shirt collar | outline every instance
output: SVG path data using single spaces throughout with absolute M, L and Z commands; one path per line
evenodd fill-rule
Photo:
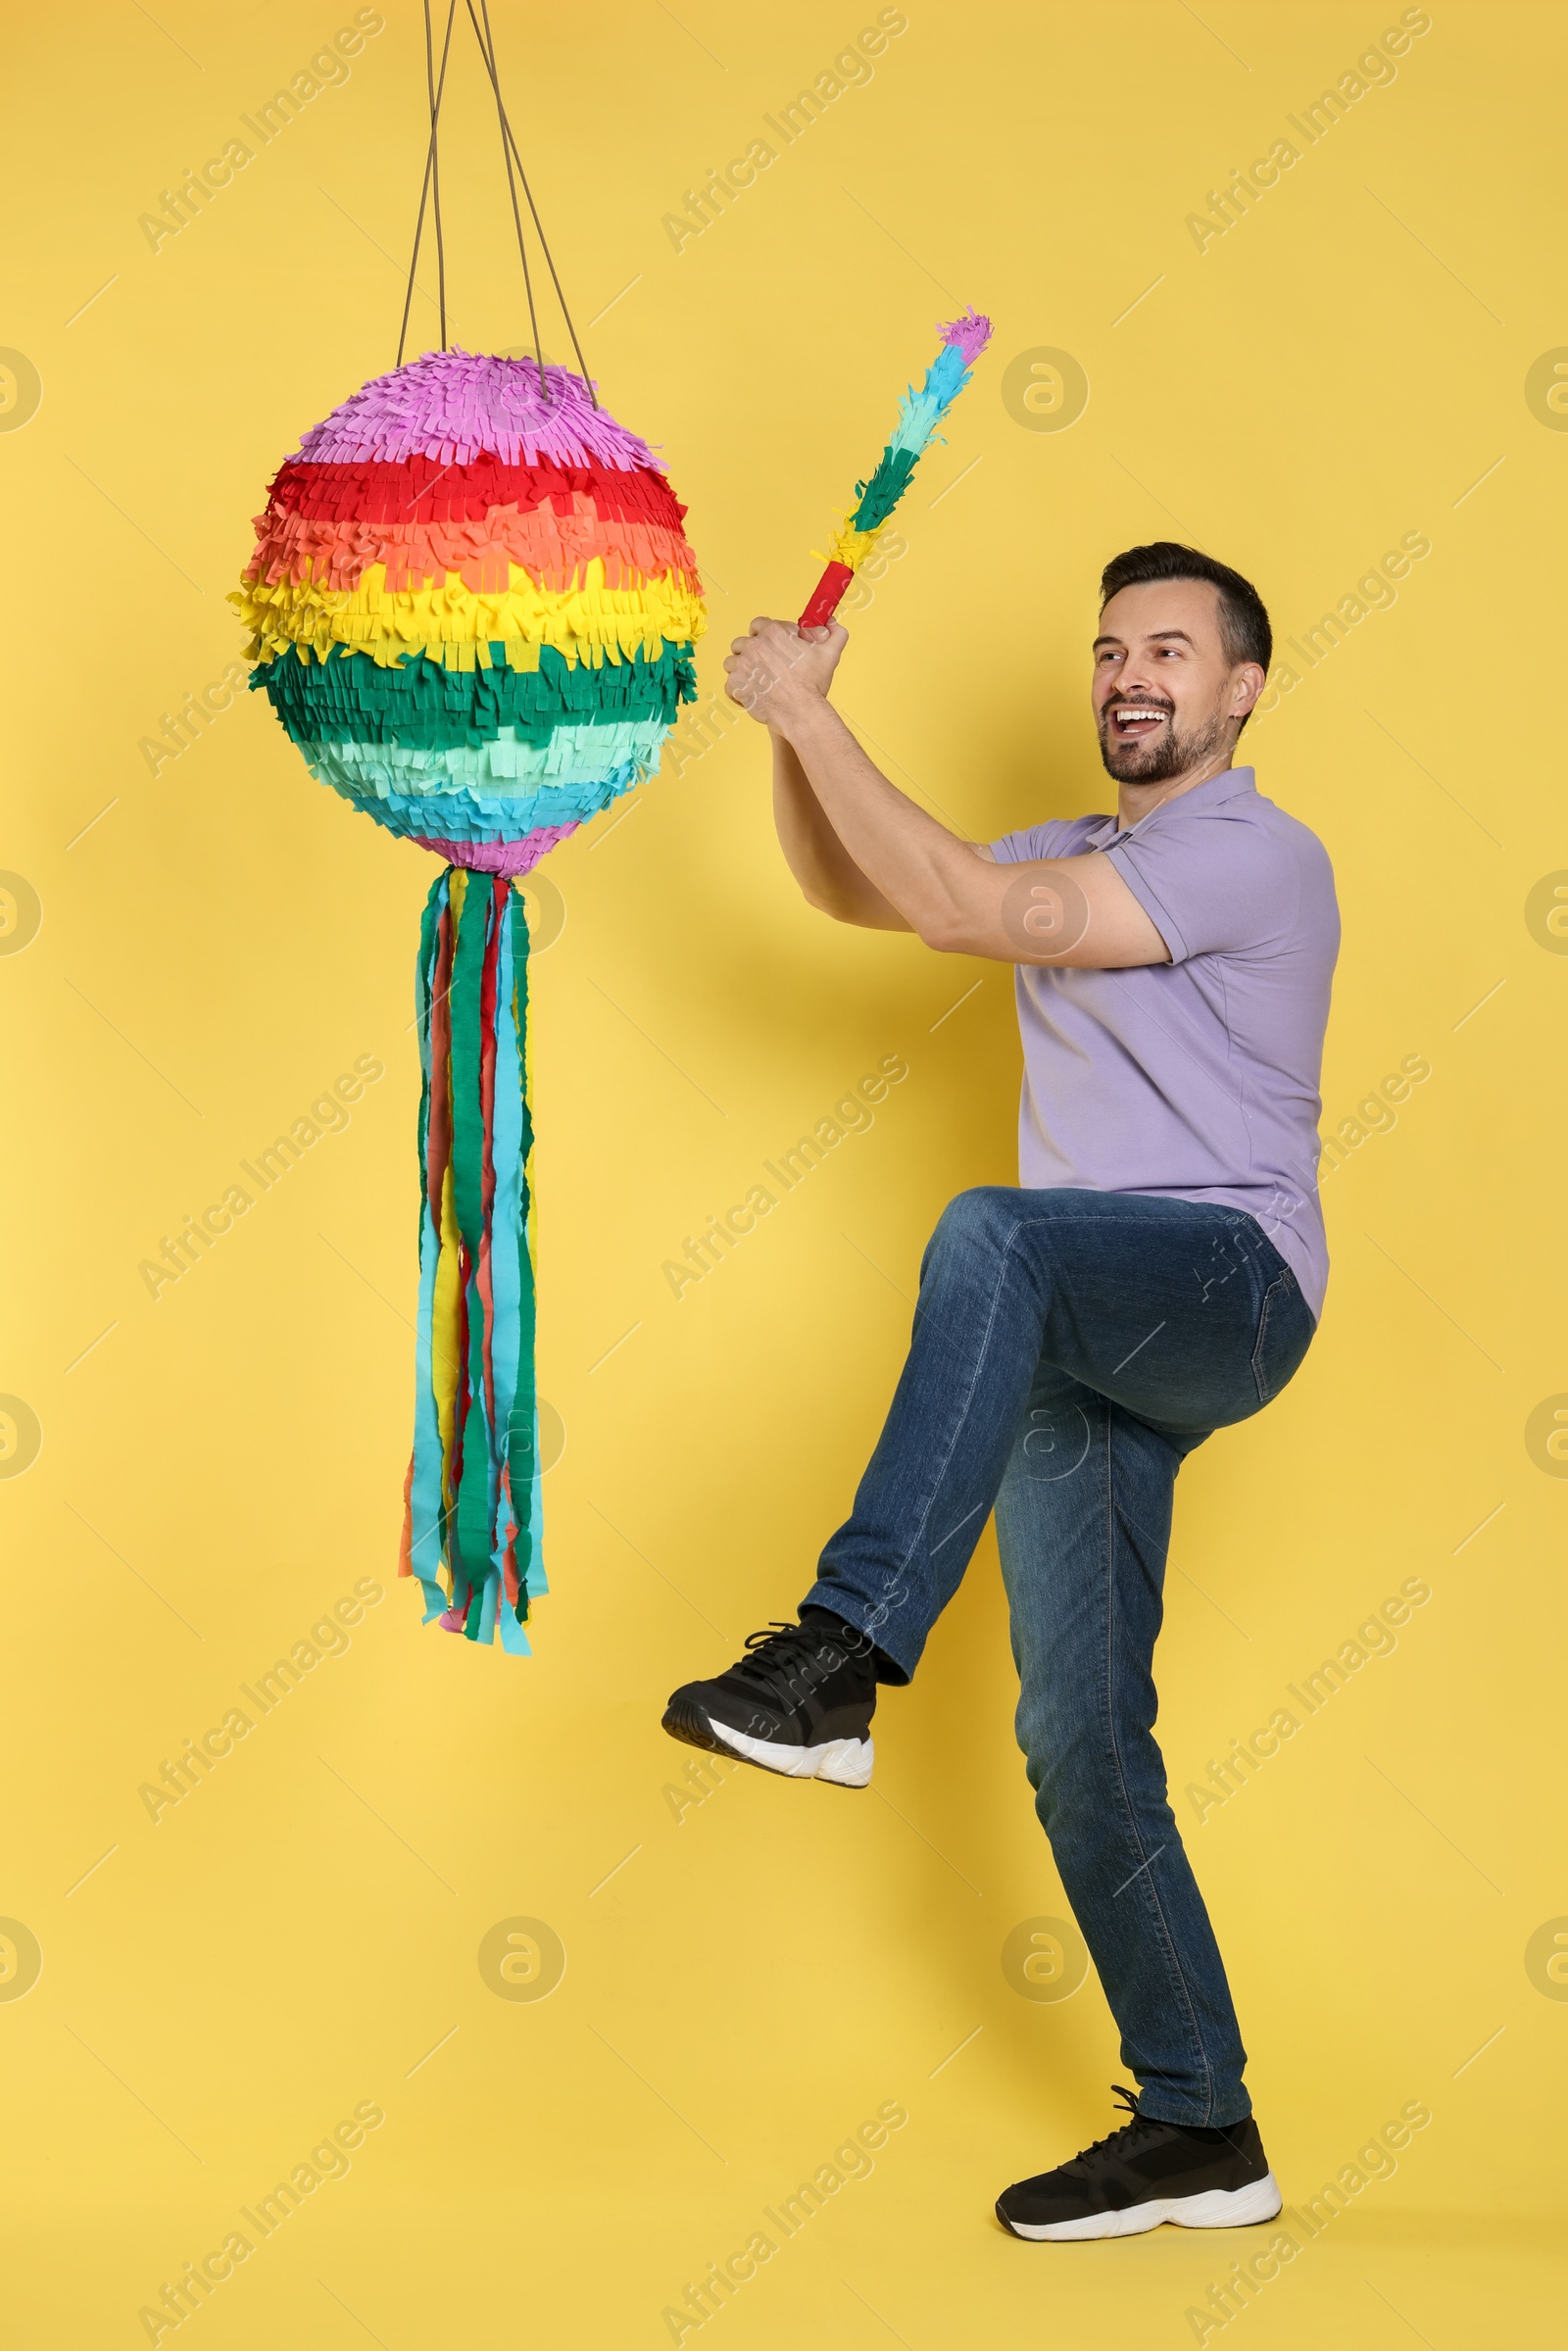
M 1152 823 L 1167 809 L 1174 811 L 1196 811 L 1215 808 L 1245 794 L 1255 792 L 1255 773 L 1250 765 L 1228 769 L 1152 810 L 1135 826 L 1122 827 L 1114 814 L 1106 817 L 1096 831 L 1087 837 L 1084 846 L 1087 851 L 1098 851 L 1130 837 L 1138 830 Z

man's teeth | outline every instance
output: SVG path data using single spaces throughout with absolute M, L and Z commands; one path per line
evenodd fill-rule
M 1131 707 L 1119 710 L 1116 714 L 1116 722 L 1122 726 L 1152 721 L 1156 722 L 1162 720 L 1166 714 L 1161 710 Z

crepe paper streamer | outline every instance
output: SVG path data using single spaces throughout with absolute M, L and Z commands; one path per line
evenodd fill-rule
M 421 1193 L 415 1423 L 400 1568 L 422 1586 L 426 1622 L 524 1654 L 530 1600 L 545 1589 L 534 1358 L 536 1220 L 532 1200 L 526 914 L 516 881 L 594 814 L 653 773 L 681 703 L 698 699 L 692 649 L 705 624 L 704 592 L 679 505 L 649 445 L 597 407 L 587 380 L 562 367 L 449 350 L 430 354 L 369 383 L 308 434 L 275 477 L 234 603 L 251 633 L 252 677 L 316 777 L 382 827 L 444 860 L 425 905 L 416 969 Z
M 943 439 L 937 427 L 969 380 L 975 363 L 991 337 L 991 320 L 970 308 L 957 319 L 942 327 L 942 345 L 919 389 L 909 386 L 901 399 L 899 423 L 869 479 L 856 483 L 858 506 L 831 538 L 824 570 L 798 622 L 801 629 L 830 622 L 858 568 L 873 549 L 881 531 L 906 488 L 917 460 L 933 442 Z
M 416 978 L 422 1071 L 419 1142 L 422 1183 L 416 1430 L 408 1485 L 403 1572 L 418 1575 L 430 1618 L 451 1630 L 525 1653 L 528 1601 L 546 1589 L 541 1553 L 537 1410 L 533 1376 L 535 1295 L 527 1170 L 531 1140 L 526 1068 L 527 930 L 521 903 L 507 879 L 476 876 L 453 864 L 433 882 L 425 906 Z

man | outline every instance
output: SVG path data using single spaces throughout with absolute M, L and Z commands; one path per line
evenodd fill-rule
M 1071 2162 L 1004 2190 L 996 2210 L 1014 2235 L 1050 2239 L 1135 2233 L 1167 2219 L 1199 2228 L 1264 2221 L 1281 2209 L 1243 2082 L 1245 2053 L 1215 1938 L 1167 1800 L 1152 1670 L 1177 1469 L 1209 1433 L 1259 1411 L 1295 1374 L 1314 1334 L 1328 1271 L 1316 1178 L 1320 1061 L 1339 930 L 1331 865 L 1317 837 L 1259 794 L 1234 750 L 1268 674 L 1272 636 L 1262 601 L 1237 572 L 1189 548 L 1161 542 L 1122 554 L 1103 571 L 1091 703 L 1118 814 L 1045 822 L 986 846 L 958 839 L 906 799 L 867 759 L 826 698 L 847 635 L 760 619 L 729 660 L 730 694 L 771 731 L 778 837 L 808 902 L 840 920 L 917 933 L 931 948 L 1014 963 L 1024 1057 L 1019 1189 L 981 1187 L 949 1205 L 926 1251 L 909 1356 L 851 1516 L 828 1543 L 797 1622 L 752 1636 L 736 1667 L 674 1692 L 663 1722 L 675 1737 L 791 1775 L 866 1785 L 876 1686 L 906 1683 L 994 1506 L 1021 1691 L 1016 1726 L 1041 1820 L 1141 2087 L 1125 2124 Z

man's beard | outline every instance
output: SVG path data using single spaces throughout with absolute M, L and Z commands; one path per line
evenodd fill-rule
M 1178 733 L 1174 713 L 1167 712 L 1167 724 L 1150 741 L 1135 741 L 1122 745 L 1111 742 L 1109 728 L 1115 708 L 1127 706 L 1108 705 L 1101 715 L 1099 735 L 1102 765 L 1114 781 L 1150 784 L 1165 781 L 1200 764 L 1223 744 L 1228 721 L 1217 712 L 1187 737 Z

